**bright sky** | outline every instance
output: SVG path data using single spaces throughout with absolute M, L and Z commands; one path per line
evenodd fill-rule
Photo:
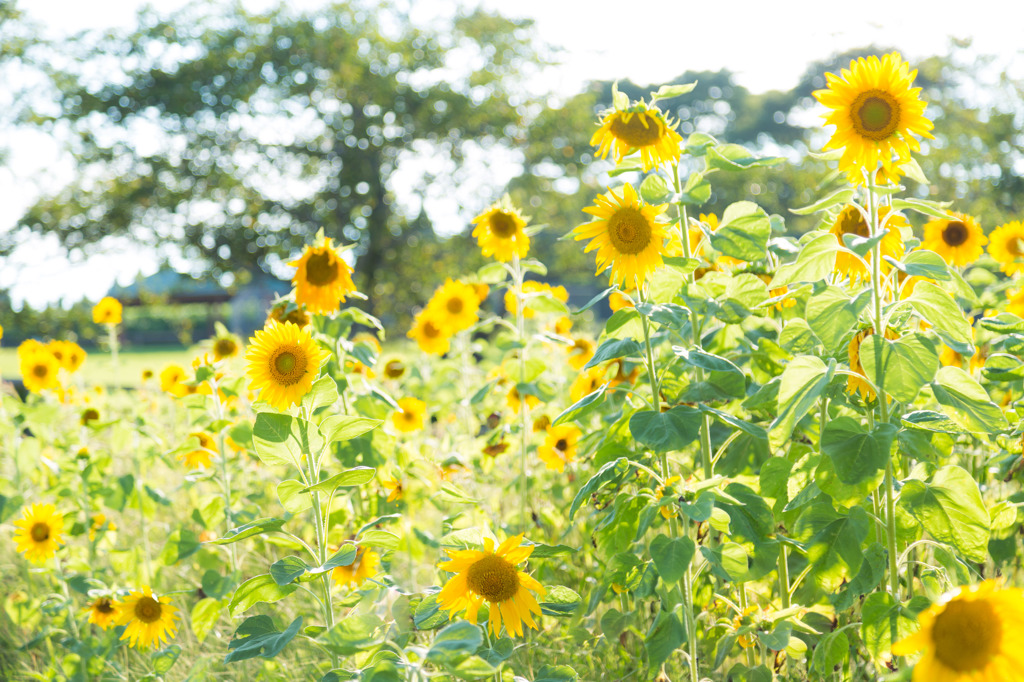
M 739 83 L 756 92 L 793 87 L 810 62 L 845 49 L 873 44 L 898 47 L 909 60 L 946 52 L 950 37 L 970 38 L 981 52 L 999 54 L 1012 75 L 1024 78 L 1024 54 L 1021 50 L 1021 18 L 1008 15 L 1010 0 L 976 0 L 965 6 L 962 0 L 859 0 L 854 3 L 825 3 L 818 0 L 735 0 L 716 3 L 668 0 L 414 0 L 413 18 L 427 20 L 473 3 L 513 16 L 534 18 L 541 40 L 564 47 L 560 63 L 536 87 L 559 94 L 571 94 L 588 80 L 630 79 L 641 84 L 665 82 L 686 70 L 732 69 Z M 52 302 L 100 298 L 116 280 L 126 285 L 139 273 L 150 275 L 157 267 L 157 254 L 126 244 L 80 263 L 69 263 L 55 242 L 34 243 L 7 262 L 0 262 L 0 287 L 10 287 L 16 303 L 23 300 L 36 307 Z M 0 231 L 7 228 L 31 202 L 35 186 L 71 174 L 59 172 L 59 151 L 44 139 L 14 145 L 9 169 L 0 168 Z M 86 28 L 130 27 L 141 0 L 21 0 L 22 8 L 58 36 Z M 448 197 L 428 209 L 448 217 L 460 215 L 454 198 Z M 182 0 L 152 0 L 157 9 L 170 10 L 185 4 Z M 266 0 L 243 0 L 252 12 L 277 3 Z M 321 4 L 320 0 L 292 0 L 288 4 L 303 8 Z

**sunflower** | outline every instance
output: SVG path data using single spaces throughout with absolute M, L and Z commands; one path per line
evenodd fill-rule
M 117 624 L 126 626 L 120 640 L 129 639 L 129 645 L 135 648 L 147 648 L 154 644 L 160 644 L 176 634 L 175 614 L 177 609 L 170 602 L 169 597 L 156 597 L 149 586 L 144 586 L 141 591 L 133 591 L 121 601 L 115 604 L 116 613 L 115 620 Z
M 866 380 L 866 376 L 865 371 L 860 361 L 860 348 L 864 340 L 874 333 L 873 327 L 867 327 L 854 336 L 849 345 L 849 364 L 851 371 L 861 374 L 865 379 L 848 375 L 846 392 L 852 395 L 859 392 L 861 396 L 867 399 L 874 399 L 876 395 L 870 384 Z M 899 336 L 892 330 L 886 328 L 885 339 L 895 340 Z
M 554 328 L 554 334 L 561 336 L 568 336 L 571 331 L 574 322 L 567 316 L 561 316 L 555 321 Z
M 551 425 L 551 419 L 546 415 L 542 414 L 534 418 L 532 425 L 532 432 L 547 432 Z
M 574 403 L 597 390 L 604 382 L 604 376 L 606 368 L 598 366 L 580 373 L 570 386 L 570 399 Z
M 109 596 L 101 596 L 95 598 L 86 609 L 88 613 L 88 622 L 92 623 L 105 630 L 111 627 L 117 614 L 114 603 Z
M 469 328 L 478 321 L 479 299 L 473 286 L 458 280 L 447 278 L 444 284 L 437 289 L 426 307 L 432 312 L 439 325 L 450 335 Z
M 49 350 L 44 347 L 40 349 L 27 351 L 20 358 L 20 369 L 25 389 L 35 393 L 40 393 L 44 390 L 57 388 L 61 385 L 57 376 L 60 369 L 60 362 Z
M 111 297 L 104 297 L 92 308 L 92 314 L 94 323 L 115 325 L 122 323 L 122 304 L 117 300 Z
M 840 75 L 826 73 L 828 88 L 813 93 L 816 99 L 830 110 L 824 117 L 827 125 L 834 125 L 837 129 L 823 149 L 843 149 L 838 168 L 846 173 L 851 184 L 858 185 L 865 183 L 863 171 L 873 173 L 881 163 L 887 178 L 898 173 L 896 165 L 911 159 L 911 151 L 920 151 L 920 143 L 913 135 L 931 139 L 932 122 L 924 116 L 925 104 L 919 97 L 921 89 L 911 87 L 916 74 L 897 52 L 882 57 L 872 56 L 851 61 L 849 69 L 843 69 Z
M 675 501 L 679 494 L 675 487 L 681 480 L 681 476 L 675 475 L 665 479 L 663 484 L 658 486 L 655 491 L 656 496 L 661 500 L 669 498 L 673 499 L 670 503 L 660 505 L 659 512 L 664 519 L 668 520 L 678 515 L 678 505 Z
M 314 244 L 306 248 L 301 257 L 288 264 L 297 268 L 292 280 L 295 290 L 295 300 L 298 305 L 305 305 L 309 312 L 316 314 L 334 314 L 345 300 L 345 295 L 355 291 L 355 286 L 351 278 L 352 269 L 344 260 L 340 252 L 332 247 L 332 240 L 324 236 L 321 229 Z
M 1020 221 L 1011 221 L 997 228 L 989 236 L 988 253 L 1001 264 L 1001 268 L 1004 273 L 1011 276 L 1019 273 L 1024 272 L 1024 224 Z
M 396 429 L 401 432 L 411 432 L 419 430 L 423 428 L 426 406 L 425 402 L 413 397 L 406 397 L 398 400 L 399 409 L 392 414 L 392 421 Z
M 190 469 L 207 468 L 212 465 L 212 454 L 216 453 L 216 446 L 214 440 L 210 434 L 203 432 L 194 432 L 189 434 L 189 438 L 196 438 L 198 441 L 198 447 L 189 451 L 179 454 L 178 459 L 183 462 L 186 468 Z
M 381 483 L 388 495 L 386 501 L 391 502 L 401 500 L 404 494 L 404 489 L 400 479 L 394 477 L 386 479 L 382 479 Z
M 662 163 L 670 164 L 677 163 L 681 155 L 680 146 L 684 139 L 674 130 L 675 123 L 668 119 L 662 111 L 653 105 L 649 108 L 643 101 L 634 103 L 628 110 L 611 109 L 602 118 L 599 128 L 592 137 L 590 144 L 598 147 L 596 158 L 606 158 L 611 151 L 616 164 L 620 163 L 624 157 L 635 150 L 640 152 L 643 169 L 645 173 Z
M 282 324 L 274 321 L 250 339 L 245 357 L 248 362 L 247 373 L 250 379 L 249 389 L 260 391 L 260 398 L 278 410 L 285 410 L 298 403 L 309 391 L 329 353 L 318 346 L 307 329 L 298 327 L 290 322 Z
M 222 327 L 216 336 L 212 339 L 211 346 L 214 362 L 235 357 L 241 352 L 241 341 L 236 335 L 232 334 Z
M 513 385 L 507 394 L 506 398 L 506 402 L 509 407 L 515 414 L 519 413 L 523 402 L 525 401 L 529 410 L 537 407 L 541 402 L 538 396 L 531 394 L 521 395 L 516 385 Z
M 472 236 L 476 238 L 483 256 L 488 257 L 492 256 L 500 262 L 512 261 L 514 255 L 521 259 L 527 255 L 530 242 L 529 236 L 524 232 L 528 219 L 512 203 L 508 194 L 472 220 L 473 227 Z
M 443 355 L 450 350 L 450 336 L 437 317 L 436 313 L 432 310 L 424 309 L 414 319 L 413 325 L 407 334 L 408 337 L 414 339 L 421 350 L 429 354 Z
M 1007 291 L 1008 299 L 1006 307 L 1006 311 L 1019 317 L 1024 318 L 1024 289 L 1022 289 L 1015 293 L 1011 294 Z
M 611 282 L 624 286 L 638 281 L 642 284 L 652 272 L 663 265 L 662 252 L 666 235 L 666 225 L 658 218 L 667 209 L 667 205 L 654 206 L 645 204 L 630 184 L 624 184 L 621 196 L 610 189 L 608 195 L 599 196 L 595 202 L 595 206 L 582 209 L 598 219 L 579 226 L 572 231 L 576 240 L 591 239 L 584 252 L 596 250 L 597 275 L 611 265 Z
M 89 540 L 94 541 L 99 533 L 109 531 L 113 531 L 117 530 L 117 526 L 113 522 L 109 520 L 105 514 L 101 513 L 97 513 L 92 516 L 92 523 L 89 532 Z
M 379 569 L 381 557 L 375 552 L 362 546 L 358 546 L 356 557 L 351 565 L 335 567 L 332 572 L 332 578 L 339 584 L 357 587 L 366 579 L 376 575 Z
M 594 355 L 595 349 L 594 343 L 584 337 L 573 338 L 573 345 L 568 348 L 568 361 L 570 366 L 577 371 L 581 370 Z
M 268 320 L 273 319 L 281 323 L 290 322 L 300 327 L 306 327 L 311 323 L 312 319 L 309 313 L 304 305 L 298 305 L 290 299 L 286 298 L 278 301 L 272 306 L 268 314 Z
M 399 379 L 406 373 L 406 365 L 401 359 L 393 358 L 385 362 L 383 372 L 385 377 L 392 379 Z
M 569 424 L 564 424 L 548 428 L 544 443 L 538 447 L 538 456 L 546 465 L 548 469 L 562 473 L 566 464 L 575 460 L 577 448 L 577 443 L 583 434 L 576 426 Z
M 965 214 L 953 212 L 954 219 L 937 219 L 927 222 L 924 227 L 924 237 L 922 248 L 936 252 L 952 265 L 963 266 L 973 263 L 983 252 L 983 247 L 988 241 L 976 219 Z
M 141 375 L 141 381 L 146 382 L 153 378 L 154 374 L 152 369 L 147 368 L 142 370 Z
M 448 550 L 449 560 L 437 564 L 440 569 L 454 573 L 437 595 L 440 608 L 452 614 L 464 611 L 466 619 L 471 623 L 476 624 L 479 608 L 485 600 L 489 606 L 488 626 L 493 636 L 498 637 L 503 623 L 508 634 L 522 636 L 524 623 L 534 629 L 539 629 L 531 613 L 540 615 L 541 609 L 531 591 L 542 596 L 546 593 L 544 587 L 534 578 L 516 569 L 516 565 L 526 561 L 532 552 L 534 546 L 521 546 L 524 536 L 520 534 L 508 538 L 496 548 L 492 539 L 484 538 L 484 550 Z
M 165 367 L 160 374 L 160 386 L 162 391 L 166 392 L 179 397 L 185 394 L 185 389 L 183 383 L 186 379 L 186 375 L 184 369 L 177 365 L 172 364 Z
M 73 373 L 79 369 L 86 359 L 86 352 L 76 342 L 68 341 L 55 340 L 49 342 L 46 346 L 50 351 L 58 360 L 63 368 L 69 373 Z
M 82 411 L 79 421 L 82 426 L 87 426 L 91 423 L 100 419 L 100 413 L 96 408 L 90 407 Z
M 918 614 L 920 631 L 892 645 L 892 654 L 902 656 L 924 651 L 923 655 L 914 668 L 913 682 L 1000 682 L 1019 678 L 1024 665 L 1024 636 L 1019 626 L 1024 620 L 1024 592 L 1018 589 L 1002 589 L 997 581 L 987 580 L 976 586 L 963 586 L 943 596 L 938 603 Z
M 16 530 L 13 536 L 17 551 L 23 554 L 33 564 L 41 565 L 56 554 L 59 545 L 64 544 L 61 536 L 63 532 L 63 516 L 53 504 L 34 503 L 22 509 L 22 518 L 14 521 Z
M 537 313 L 529 304 L 529 299 L 537 296 L 525 296 L 530 294 L 546 293 L 555 299 L 563 303 L 568 302 L 568 291 L 562 286 L 552 287 L 548 284 L 532 280 L 528 280 L 523 283 L 522 290 L 526 304 L 524 305 L 523 314 L 524 319 L 533 319 Z M 518 310 L 517 299 L 514 289 L 509 288 L 504 295 L 504 305 L 509 315 L 515 316 Z
M 478 300 L 478 302 L 482 305 L 489 295 L 490 289 L 489 285 L 484 283 L 474 283 L 472 285 L 476 293 Z
M 882 261 L 881 270 L 886 273 L 891 267 L 883 258 L 887 256 L 897 259 L 904 257 L 905 249 L 901 229 L 910 227 L 904 216 L 887 206 L 880 206 L 879 211 L 879 224 L 888 230 L 880 243 Z M 847 204 L 840 212 L 829 231 L 835 235 L 840 244 L 844 246 L 843 235 L 852 234 L 866 239 L 871 236 L 871 230 L 860 209 L 852 204 Z M 867 267 L 854 255 L 841 251 L 836 254 L 835 272 L 847 275 L 852 279 L 866 278 L 870 276 Z M 864 260 L 870 265 L 873 250 L 864 255 Z

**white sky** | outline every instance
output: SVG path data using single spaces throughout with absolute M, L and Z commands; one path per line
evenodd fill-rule
M 477 2 L 507 15 L 534 18 L 541 40 L 564 47 L 560 61 L 535 87 L 558 94 L 572 94 L 588 80 L 628 79 L 641 84 L 665 82 L 687 70 L 732 69 L 739 83 L 756 92 L 795 86 L 809 63 L 841 50 L 873 44 L 898 47 L 910 61 L 946 51 L 951 37 L 972 39 L 979 51 L 1000 55 L 1016 78 L 1024 74 L 1022 46 L 1024 7 L 1015 0 L 927 0 L 859 0 L 845 3 L 802 0 L 723 0 L 718 3 L 672 0 L 414 0 L 413 18 L 427 20 Z M 23 300 L 37 307 L 50 302 L 100 298 L 116 280 L 126 285 L 141 271 L 144 276 L 156 271 L 157 255 L 126 244 L 81 263 L 68 263 L 54 240 L 21 250 L 16 261 L 0 262 L 0 287 L 11 287 L 16 303 Z M 0 168 L 0 230 L 6 229 L 32 201 L 35 187 L 62 181 L 58 150 L 44 139 L 15 144 L 9 170 Z M 141 0 L 21 0 L 21 8 L 58 36 L 89 28 L 130 27 Z M 428 209 L 449 219 L 460 214 L 454 198 L 448 197 Z M 244 0 L 245 6 L 253 12 L 277 3 L 266 0 Z M 186 4 L 181 0 L 153 0 L 161 12 Z M 303 8 L 323 4 L 318 0 L 292 0 L 286 4 Z

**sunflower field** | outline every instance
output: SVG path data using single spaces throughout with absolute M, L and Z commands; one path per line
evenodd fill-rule
M 88 358 L 78 344 L 61 339 L 25 341 L 17 350 L 25 397 L 5 386 L 0 400 L 0 678 L 15 680 L 296 680 L 569 682 L 573 680 L 912 680 L 916 682 L 992 682 L 1024 679 L 1024 571 L 1021 548 L 1024 454 L 1024 223 L 986 228 L 986 217 L 961 214 L 953 203 L 906 192 L 904 178 L 928 185 L 915 156 L 934 130 L 911 65 L 894 53 L 854 60 L 816 93 L 830 140 L 815 156 L 835 170 L 819 201 L 791 212 L 819 218 L 817 228 L 799 236 L 751 200 L 734 201 L 719 215 L 700 213 L 718 177 L 782 163 L 697 131 L 684 139 L 658 102 L 687 96 L 693 85 L 667 85 L 636 102 L 614 89 L 614 106 L 594 122 L 592 146 L 611 168 L 610 183 L 573 226 L 544 225 L 543 205 L 528 215 L 506 195 L 474 220 L 471 234 L 488 263 L 476 272 L 444 274 L 403 338 L 385 338 L 383 325 L 361 308 L 347 247 L 322 231 L 293 262 L 292 294 L 273 304 L 264 328 L 243 341 L 221 326 L 190 365 L 155 368 L 133 389 L 85 385 L 76 372 Z M 545 228 L 592 254 L 602 293 L 578 307 L 531 251 L 531 238 Z M 93 312 L 116 357 L 122 303 L 104 298 Z

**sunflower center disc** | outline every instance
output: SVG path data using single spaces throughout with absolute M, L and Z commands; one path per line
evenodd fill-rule
M 855 99 L 851 107 L 851 116 L 854 127 L 859 134 L 872 140 L 879 141 L 886 139 L 896 131 L 899 125 L 900 117 L 900 105 L 891 94 L 881 90 L 873 89 L 862 93 Z
M 952 247 L 956 247 L 961 245 L 967 241 L 969 233 L 965 225 L 962 222 L 954 221 L 947 224 L 942 233 L 943 242 Z
M 50 538 L 50 529 L 47 523 L 38 522 L 34 524 L 31 529 L 30 534 L 32 538 L 35 542 L 44 542 Z
M 660 122 L 656 118 L 645 113 L 634 113 L 626 123 L 624 120 L 625 114 L 619 114 L 612 123 L 610 129 L 614 137 L 632 147 L 645 147 L 656 143 L 662 135 Z
M 515 222 L 513 217 L 507 213 L 498 211 L 492 214 L 490 218 L 490 232 L 499 238 L 508 239 L 516 232 Z
M 232 355 L 236 350 L 236 345 L 234 341 L 230 339 L 224 338 L 216 341 L 215 348 L 215 352 L 222 357 Z
M 160 619 L 161 611 L 161 605 L 154 597 L 144 596 L 138 600 L 133 611 L 137 619 L 145 623 L 152 623 Z
M 271 359 L 270 366 L 270 372 L 276 383 L 283 385 L 291 385 L 300 380 L 305 374 L 307 363 L 306 355 L 300 348 L 292 346 L 279 349 Z
M 453 296 L 446 301 L 446 308 L 449 313 L 453 315 L 458 315 L 462 313 L 464 309 L 464 305 L 462 299 L 456 296 Z
M 1008 242 L 1007 248 L 1010 253 L 1016 257 L 1024 255 L 1024 242 L 1020 237 L 1015 237 Z
M 1002 627 L 999 619 L 988 602 L 978 601 L 955 600 L 948 603 L 943 611 L 935 619 L 932 630 L 932 638 L 935 650 L 935 655 L 943 664 L 959 673 L 964 673 L 981 669 L 998 653 L 1002 642 Z
M 651 227 L 647 220 L 639 210 L 627 206 L 615 212 L 608 221 L 608 234 L 610 240 L 618 252 L 623 254 L 634 255 L 644 250 L 650 244 L 652 232 Z
M 95 610 L 101 613 L 105 614 L 112 613 L 114 609 L 110 600 L 108 599 L 102 599 L 94 606 Z
M 42 379 L 47 377 L 49 373 L 48 367 L 43 364 L 38 364 L 33 367 L 32 372 L 35 377 Z
M 503 558 L 496 555 L 489 555 L 479 560 L 469 567 L 467 575 L 467 584 L 470 589 L 491 603 L 503 602 L 513 597 L 519 589 L 519 581 L 518 574 L 513 564 Z
M 567 450 L 568 446 L 567 440 L 563 438 L 558 440 L 555 444 L 555 449 L 561 452 L 565 452 Z
M 423 335 L 427 338 L 433 339 L 438 338 L 441 334 L 439 329 L 431 322 L 426 322 L 423 327 Z
M 311 255 L 306 262 L 306 278 L 307 282 L 315 286 L 324 286 L 333 283 L 338 277 L 338 273 L 339 269 L 337 261 L 333 258 L 331 253 L 325 252 Z
M 840 229 L 843 234 L 853 234 L 859 237 L 866 238 L 870 236 L 870 229 L 867 223 L 858 209 L 852 206 L 844 209 L 840 217 Z

